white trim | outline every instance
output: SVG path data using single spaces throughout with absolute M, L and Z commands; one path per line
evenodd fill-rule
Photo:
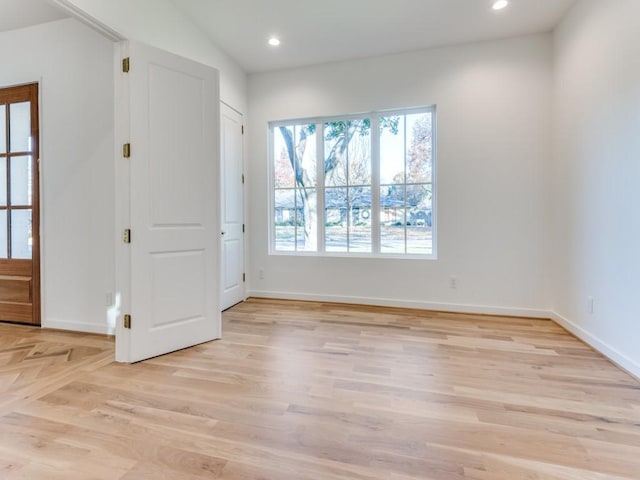
M 552 311 L 523 308 L 463 304 L 450 304 L 435 302 L 424 302 L 409 300 L 402 300 L 383 298 L 359 297 L 352 297 L 333 295 L 301 294 L 255 290 L 251 291 L 247 290 L 247 298 L 252 297 L 274 299 L 324 302 L 421 309 L 457 313 L 467 313 L 516 316 L 533 318 L 550 319 L 579 339 L 606 357 L 617 366 L 640 381 L 640 364 L 568 319 Z M 102 325 L 83 322 L 73 322 L 55 319 L 43 321 L 42 328 L 66 330 L 87 333 L 114 335 L 116 329 L 106 324 Z
M 331 295 L 322 295 L 307 293 L 294 293 L 271 291 L 247 290 L 247 298 L 252 297 L 274 299 L 325 302 L 390 307 L 408 308 L 458 313 L 513 316 L 546 319 L 550 319 L 576 337 L 600 353 L 617 366 L 640 382 L 640 363 L 632 359 L 593 334 L 564 317 L 550 310 L 497 306 L 465 304 L 455 304 L 384 298 Z
M 43 131 L 44 119 L 43 115 L 44 103 L 44 77 L 40 76 L 38 82 L 38 125 L 39 129 L 38 150 L 39 157 L 37 163 L 39 182 L 38 188 L 39 190 L 39 223 L 40 263 L 39 267 L 40 271 L 40 325 L 42 326 L 46 320 L 46 310 L 45 293 L 46 291 L 45 278 L 46 239 L 44 234 L 45 230 L 45 183 L 43 163 L 44 153 L 46 148 L 46 144 L 43 140 Z
M 439 156 L 438 147 L 438 132 L 437 107 L 435 104 L 432 108 L 432 171 L 431 182 L 432 196 L 431 200 L 432 216 L 431 224 L 432 234 L 432 253 L 431 257 L 434 259 L 438 259 L 438 193 L 437 193 L 439 182 L 437 181 L 438 177 L 438 160 Z
M 50 3 L 54 3 L 60 9 L 64 11 L 112 41 L 117 42 L 125 39 L 124 36 L 90 14 L 78 7 L 68 0 L 50 0 Z
M 357 113 L 333 115 L 314 117 L 287 119 L 281 119 L 268 122 L 270 129 L 282 126 L 304 125 L 325 123 L 335 121 L 343 121 L 363 119 L 373 116 L 379 116 L 410 115 L 420 113 L 433 112 L 435 118 L 436 108 L 436 104 L 417 107 L 398 108 L 383 110 L 375 110 Z
M 51 329 L 71 331 L 82 333 L 91 333 L 109 335 L 115 335 L 115 328 L 106 324 L 98 324 L 86 322 L 78 322 L 53 319 L 48 319 L 42 322 L 42 329 Z
M 267 217 L 269 220 L 267 228 L 268 236 L 268 251 L 271 252 L 275 251 L 275 217 L 275 177 L 275 160 L 273 152 L 274 150 L 274 135 L 272 127 L 268 127 L 267 132 L 268 158 L 267 193 L 268 191 L 267 208 Z M 246 217 L 250 220 L 252 218 Z
M 224 201 L 224 181 L 223 177 L 226 166 L 223 147 L 227 147 L 224 138 L 224 124 L 225 108 L 227 114 L 239 117 L 239 122 L 243 132 L 244 126 L 244 115 L 240 112 L 223 101 L 219 100 L 220 108 L 220 157 L 218 177 L 218 182 L 220 209 L 221 215 L 220 222 L 221 230 L 224 230 L 224 221 L 226 217 L 222 212 Z M 246 209 L 245 208 L 246 203 L 245 184 L 243 179 L 241 186 L 242 208 L 242 220 L 243 230 L 241 238 L 242 250 L 242 271 L 246 276 L 247 266 L 247 238 L 245 229 L 247 221 Z M 220 296 L 220 310 L 223 311 L 232 306 L 224 307 L 224 300 L 225 270 L 222 265 L 226 259 L 223 258 L 224 250 L 224 243 L 221 238 L 219 248 L 219 258 L 222 266 L 219 268 Z M 244 133 L 242 133 L 241 143 L 240 166 L 242 178 L 244 179 L 245 148 L 244 141 Z M 246 281 L 242 281 L 242 301 L 246 299 L 246 295 L 247 285 Z
M 552 311 L 549 314 L 551 319 L 575 336 L 587 344 L 606 357 L 617 366 L 627 372 L 638 380 L 640 380 L 640 364 L 619 351 L 604 341 L 575 323 L 564 317 Z
M 244 126 L 244 117 L 243 113 L 223 100 L 220 100 L 220 104 L 225 106 L 232 110 L 240 116 L 243 117 L 242 125 Z
M 373 116 L 371 119 L 371 127 L 370 131 L 371 137 L 371 181 L 370 192 L 371 205 L 369 217 L 371 228 L 371 242 L 372 252 L 379 252 L 381 251 L 380 212 L 381 168 L 380 127 L 380 116 Z M 404 230 L 406 236 L 406 224 Z M 406 251 L 406 240 L 405 242 L 405 253 Z M 381 255 L 378 253 L 375 256 Z
M 464 304 L 455 304 L 398 299 L 332 295 L 322 295 L 307 293 L 295 293 L 253 290 L 247 292 L 247 297 L 253 297 L 273 299 L 294 300 L 354 304 L 390 307 L 408 308 L 456 313 L 464 313 L 524 317 L 550 319 L 550 311 L 544 310 L 510 307 Z
M 123 328 L 123 315 L 130 312 L 131 291 L 130 247 L 122 242 L 122 230 L 130 227 L 130 161 L 122 157 L 122 144 L 130 142 L 129 89 L 128 75 L 122 72 L 122 59 L 129 55 L 129 42 L 114 43 L 114 160 L 115 182 L 115 230 L 114 234 L 115 250 L 115 298 L 116 302 L 114 314 L 116 321 L 116 330 L 115 357 L 117 362 L 128 362 L 130 351 L 130 331 Z
M 325 204 L 325 198 L 324 194 L 325 184 L 324 159 L 318 158 L 317 153 L 323 151 L 325 134 L 324 129 L 324 123 L 319 123 L 316 128 L 316 210 L 317 223 L 316 230 L 316 249 L 318 253 L 325 254 L 326 217 Z M 274 231 L 274 237 L 272 242 L 273 248 L 273 252 L 275 252 L 275 228 Z M 270 190 L 269 196 L 274 198 L 274 190 Z M 275 205 L 271 207 L 275 217 Z

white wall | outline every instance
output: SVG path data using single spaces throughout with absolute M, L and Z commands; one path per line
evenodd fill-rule
M 122 38 L 139 41 L 215 68 L 220 71 L 220 99 L 240 112 L 246 112 L 246 75 L 236 62 L 219 49 L 208 37 L 169 0 L 53 0 L 54 2 L 73 11 L 79 11 L 119 34 Z
M 452 47 L 249 76 L 250 127 L 249 132 L 249 230 L 251 267 L 248 273 L 250 295 L 349 301 L 446 309 L 546 315 L 549 309 L 550 135 L 552 67 L 552 46 L 550 34 L 494 42 Z M 267 121 L 426 105 L 438 105 L 438 260 L 404 260 L 277 256 L 268 255 L 267 165 Z M 448 289 L 448 275 L 458 276 L 458 290 Z M 258 269 L 264 269 L 265 279 L 258 279 Z
M 579 1 L 555 32 L 555 131 L 556 225 L 553 270 L 555 274 L 553 302 L 556 319 L 636 375 L 640 377 L 640 307 L 637 300 L 640 290 L 640 30 L 640 3 L 636 0 L 583 0 Z M 594 297 L 594 314 L 588 314 L 587 297 Z
M 2 61 L 0 72 L 0 86 L 40 81 L 40 107 L 42 210 L 42 276 L 43 327 L 63 328 L 106 333 L 108 328 L 105 294 L 114 290 L 114 247 L 113 80 L 113 48 L 111 42 L 75 20 L 70 19 L 0 34 L 0 57 Z

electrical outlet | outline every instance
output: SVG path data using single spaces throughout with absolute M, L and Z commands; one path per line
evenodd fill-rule
M 455 275 L 451 275 L 449 278 L 449 288 L 452 289 L 457 289 L 457 278 Z
M 588 297 L 587 298 L 587 310 L 589 314 L 593 314 L 594 312 L 594 298 L 590 296 Z
M 264 274 L 264 269 L 260 268 L 258 273 L 258 277 L 260 280 L 264 280 L 265 275 Z

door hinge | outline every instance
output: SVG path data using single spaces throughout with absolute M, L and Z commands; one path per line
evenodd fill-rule
M 130 158 L 131 154 L 131 144 L 129 143 L 125 143 L 123 146 L 123 157 L 126 158 Z
M 122 70 L 124 73 L 128 73 L 130 70 L 130 58 L 128 57 L 122 59 Z
M 243 273 L 243 282 L 246 282 L 246 275 L 247 274 Z
M 124 328 L 127 329 L 131 329 L 131 315 L 127 314 L 125 314 L 124 317 Z
M 241 134 L 244 135 L 244 125 L 242 125 L 241 128 Z
M 125 229 L 123 233 L 123 242 L 126 244 L 130 244 L 131 242 L 131 230 L 129 229 Z
M 245 233 L 245 224 L 243 224 L 242 228 L 242 232 Z
M 242 179 L 242 183 L 244 186 L 245 182 L 245 176 L 243 173 L 241 177 Z

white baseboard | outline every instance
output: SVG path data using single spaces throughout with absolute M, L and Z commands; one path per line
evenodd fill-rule
M 321 295 L 305 293 L 294 293 L 252 290 L 247 292 L 247 297 L 253 297 L 275 299 L 326 302 L 337 303 L 371 305 L 375 306 L 409 308 L 459 313 L 513 316 L 539 318 L 550 318 L 549 310 L 495 306 L 460 304 L 452 304 L 433 302 L 425 302 L 410 300 L 350 296 L 328 295 Z
M 640 364 L 620 352 L 605 342 L 576 324 L 553 311 L 524 308 L 463 304 L 453 304 L 433 302 L 423 302 L 411 300 L 349 296 L 327 295 L 252 290 L 247 292 L 247 297 L 253 297 L 273 299 L 310 301 L 395 307 L 409 308 L 459 313 L 463 313 L 514 316 L 551 319 L 602 354 L 619 367 L 640 381 Z
M 115 335 L 115 328 L 105 324 L 102 325 L 85 322 L 74 322 L 52 319 L 42 320 L 42 328 L 47 329 L 65 330 L 83 333 L 91 333 L 109 335 Z
M 578 325 L 564 317 L 554 312 L 549 312 L 550 318 L 584 342 L 606 357 L 615 364 L 640 381 L 640 364 L 636 362 L 620 352 L 616 349 Z
M 462 304 L 453 304 L 382 298 L 308 294 L 252 290 L 247 292 L 247 297 L 324 302 L 421 309 L 458 313 L 471 313 L 493 315 L 501 315 L 551 319 L 602 354 L 618 366 L 640 381 L 640 364 L 622 353 L 607 343 L 566 318 L 552 311 L 524 308 Z M 115 335 L 115 327 L 84 322 L 73 322 L 53 319 L 43 321 L 42 328 L 66 330 L 79 332 L 111 335 Z

